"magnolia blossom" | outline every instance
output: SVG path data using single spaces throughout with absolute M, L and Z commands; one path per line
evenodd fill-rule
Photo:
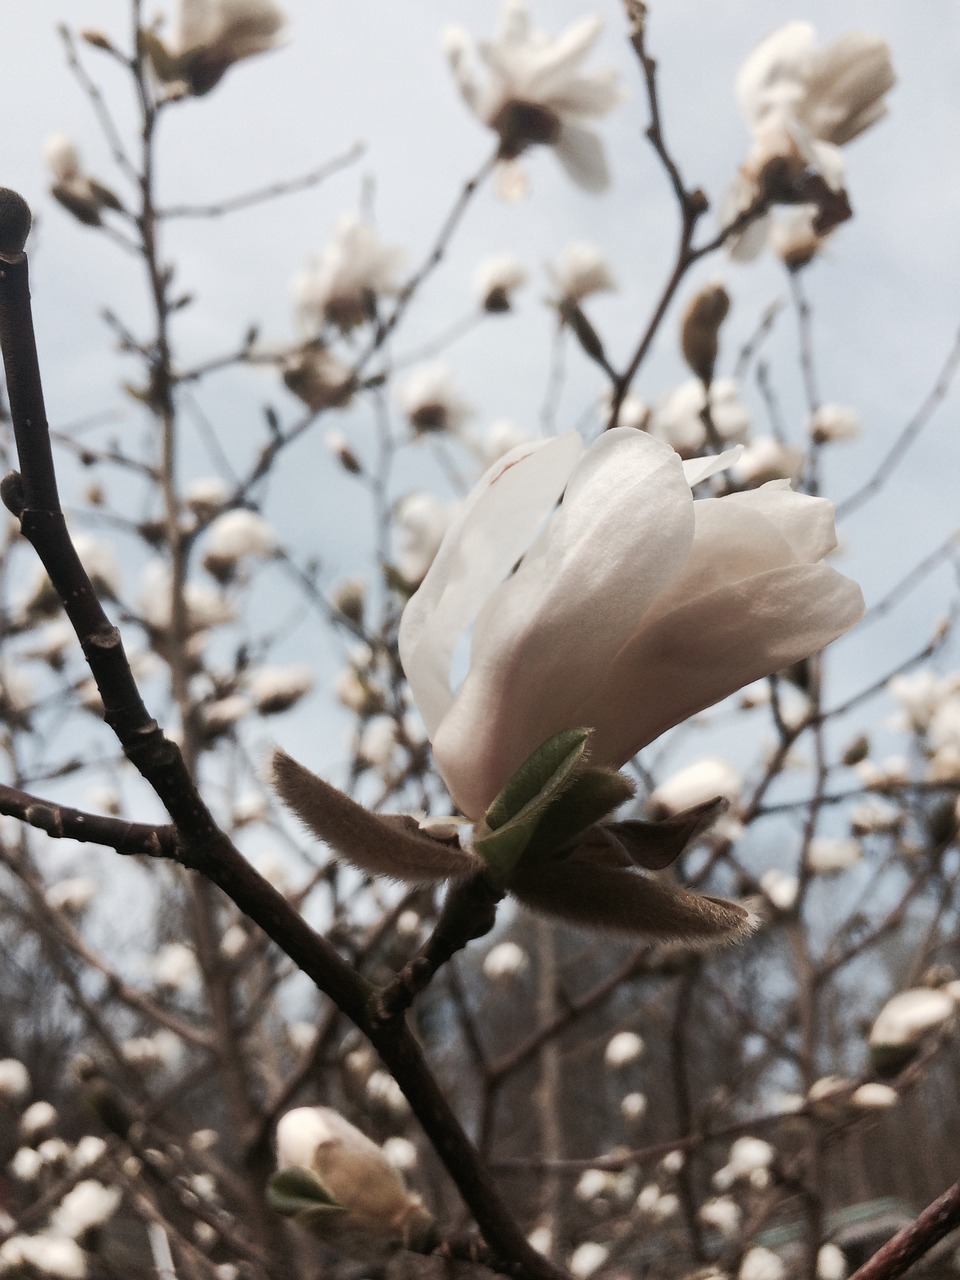
M 900 1096 L 896 1090 L 890 1086 L 879 1082 L 867 1082 L 856 1089 L 851 1096 L 850 1101 L 853 1106 L 864 1110 L 885 1109 L 896 1105 Z
M 670 816 L 702 804 L 716 797 L 723 797 L 733 805 L 739 798 L 743 785 L 742 776 L 727 762 L 718 758 L 705 758 L 694 762 L 674 774 L 654 789 L 647 802 L 648 811 L 655 817 Z
M 31 1084 L 29 1072 L 22 1062 L 13 1058 L 0 1059 L 0 1102 L 15 1102 L 20 1101 L 29 1093 Z
M 440 547 L 453 515 L 450 505 L 427 493 L 415 492 L 405 496 L 397 505 L 396 516 L 400 544 L 396 556 L 397 569 L 410 584 L 419 585 L 428 571 Z
M 807 864 L 811 872 L 824 875 L 844 871 L 862 858 L 862 848 L 860 842 L 854 838 L 815 837 L 810 840 L 807 852 Z
M 507 311 L 511 309 L 513 292 L 527 283 L 528 273 L 522 263 L 512 254 L 504 252 L 488 256 L 478 263 L 473 276 L 474 291 L 482 309 L 492 313 Z
M 154 69 L 161 80 L 183 83 L 188 92 L 197 96 L 205 94 L 217 85 L 230 66 L 241 60 L 272 49 L 279 44 L 286 17 L 273 0 L 180 0 L 170 44 L 166 47 L 155 37 L 148 45 Z
M 672 449 L 641 432 L 619 427 L 603 434 L 587 451 L 576 434 L 513 450 L 488 471 L 455 516 L 428 574 L 403 613 L 399 638 L 401 659 L 434 749 L 435 761 L 456 803 L 471 818 L 479 817 L 524 760 L 555 733 L 580 725 L 591 729 L 591 763 L 618 767 L 667 729 L 754 680 L 816 652 L 853 625 L 864 611 L 859 587 L 822 562 L 836 542 L 831 503 L 791 492 L 785 481 L 694 503 L 690 488 L 725 463 L 713 458 L 683 464 Z M 455 647 L 473 625 L 469 671 L 457 692 L 450 683 Z
M 120 1187 L 108 1187 L 93 1179 L 86 1179 L 77 1183 L 64 1197 L 51 1216 L 48 1230 L 54 1235 L 76 1239 L 87 1231 L 104 1223 L 114 1214 L 123 1195 Z
M 752 487 L 777 479 L 798 480 L 806 459 L 803 451 L 771 436 L 761 436 L 747 446 L 731 469 L 734 477 L 741 484 Z
M 44 144 L 44 157 L 53 179 L 51 193 L 58 202 L 84 224 L 94 226 L 101 225 L 101 214 L 104 209 L 121 210 L 122 206 L 116 195 L 106 187 L 83 171 L 78 150 L 72 140 L 60 133 L 47 138 Z
M 551 145 L 570 176 L 587 190 L 598 191 L 606 187 L 610 179 L 600 138 L 584 126 L 585 121 L 608 112 L 622 99 L 615 70 L 584 73 L 579 68 L 599 34 L 602 24 L 597 16 L 582 17 L 555 40 L 531 28 L 525 0 L 505 0 L 496 41 L 475 43 L 463 28 L 452 26 L 444 31 L 444 47 L 466 103 L 479 119 L 499 135 L 498 158 L 511 161 L 533 144 Z M 483 85 L 477 78 L 475 52 L 486 65 L 490 76 Z
M 522 975 L 529 966 L 529 959 L 526 952 L 516 943 L 509 940 L 494 945 L 484 958 L 482 969 L 485 976 L 494 983 L 506 985 Z
M 64 1237 L 41 1234 L 36 1236 L 15 1235 L 8 1238 L 0 1247 L 0 1270 L 5 1272 L 11 1268 L 29 1267 L 32 1272 L 65 1280 L 84 1280 L 88 1274 L 86 1254 L 74 1240 Z
M 844 441 L 855 439 L 860 433 L 860 417 L 855 409 L 834 404 L 824 404 L 817 409 L 809 422 L 809 432 L 815 442 L 822 443 Z
M 799 891 L 799 881 L 796 877 L 777 868 L 773 868 L 763 873 L 760 878 L 760 887 L 767 898 L 776 910 L 786 912 L 791 911 L 796 902 Z
M 625 1067 L 639 1060 L 644 1051 L 644 1042 L 640 1036 L 633 1032 L 625 1031 L 613 1036 L 607 1044 L 604 1055 L 605 1064 L 612 1069 Z
M 569 1271 L 579 1280 L 585 1280 L 596 1272 L 606 1261 L 609 1256 L 609 1249 L 598 1242 L 588 1241 L 578 1246 L 570 1256 L 568 1263 Z
M 683 382 L 662 398 L 645 427 L 650 434 L 668 444 L 685 459 L 700 454 L 707 442 L 707 430 L 702 416 L 707 404 L 707 393 L 699 378 Z M 710 420 L 719 439 L 726 443 L 745 443 L 750 435 L 750 416 L 740 398 L 738 381 L 732 378 L 722 378 L 711 382 L 709 389 Z M 622 419 L 622 425 L 632 425 Z
M 289 353 L 284 360 L 282 370 L 283 381 L 287 388 L 314 412 L 333 407 L 342 407 L 348 404 L 351 398 L 354 376 L 351 368 L 319 341 L 313 341 Z
M 247 677 L 246 683 L 257 710 L 262 715 L 275 714 L 289 709 L 310 692 L 314 684 L 314 675 L 312 669 L 303 663 L 287 666 L 265 667 L 254 670 Z
M 648 1099 L 642 1092 L 632 1092 L 627 1094 L 621 1099 L 620 1110 L 623 1117 L 628 1123 L 638 1123 L 645 1118 L 648 1108 Z
M 887 109 L 884 96 L 896 83 L 887 44 L 879 37 L 857 31 L 848 32 L 820 49 L 814 47 L 815 31 L 809 23 L 794 21 L 773 32 L 754 49 L 739 73 L 735 90 L 741 111 L 755 141 L 728 201 L 728 217 L 747 208 L 759 198 L 778 203 L 817 205 L 811 229 L 820 236 L 851 215 L 843 188 L 844 166 L 840 148 L 882 118 Z M 750 257 L 762 247 L 769 229 L 768 219 L 761 219 L 742 237 L 735 251 L 740 257 Z
M 400 1243 L 429 1219 L 418 1197 L 406 1189 L 401 1178 L 379 1147 L 335 1111 L 325 1107 L 303 1107 L 283 1115 L 277 1127 L 277 1159 L 280 1170 L 295 1168 L 308 1170 L 316 1179 L 321 1192 L 342 1209 L 341 1213 L 306 1215 L 305 1224 L 335 1247 L 352 1256 L 373 1260 Z
M 734 1235 L 740 1227 L 742 1216 L 740 1208 L 734 1200 L 727 1196 L 713 1198 L 704 1202 L 698 1211 L 698 1217 L 704 1225 L 712 1228 L 725 1237 Z
M 329 321 L 345 331 L 369 318 L 371 313 L 370 303 L 375 297 L 395 294 L 399 287 L 398 275 L 406 256 L 401 248 L 382 244 L 375 229 L 354 214 L 346 214 L 338 220 L 331 240 L 322 252 L 297 279 L 294 286 L 299 315 L 308 332 L 315 333 Z
M 923 988 L 918 988 L 898 993 L 886 1003 L 874 1023 L 869 1036 L 870 1046 L 900 1046 L 916 1044 L 930 1031 L 939 1027 L 954 1014 L 956 1007 L 954 1000 L 945 991 Z
M 455 430 L 465 422 L 472 412 L 472 406 L 463 398 L 456 385 L 452 370 L 445 364 L 439 362 L 417 366 L 400 388 L 398 395 L 400 407 L 418 434 L 433 431 Z
M 261 558 L 271 556 L 276 549 L 277 540 L 275 531 L 268 521 L 258 513 L 244 508 L 239 508 L 224 513 L 213 520 L 207 532 L 204 567 L 221 581 L 229 579 L 239 562 L 246 557 Z
M 616 282 L 606 258 L 599 248 L 584 242 L 574 242 L 567 245 L 553 262 L 548 262 L 546 269 L 558 300 L 579 303 L 595 292 L 616 290 Z
M 778 1255 L 766 1247 L 756 1246 L 751 1248 L 745 1253 L 741 1262 L 738 1274 L 738 1280 L 784 1280 L 787 1273 L 785 1265 Z
M 816 1280 L 845 1280 L 849 1270 L 846 1257 L 841 1249 L 833 1243 L 826 1243 L 818 1250 L 816 1265 Z

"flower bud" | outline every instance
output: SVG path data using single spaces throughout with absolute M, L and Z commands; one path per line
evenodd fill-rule
M 328 1245 L 346 1255 L 365 1261 L 382 1260 L 398 1247 L 428 1233 L 432 1222 L 419 1197 L 409 1191 L 381 1149 L 337 1112 L 327 1107 L 293 1109 L 281 1118 L 277 1131 L 278 1174 L 270 1181 L 269 1197 L 274 1208 L 304 1225 Z
M 681 329 L 681 347 L 684 358 L 691 369 L 706 386 L 711 383 L 719 347 L 719 330 L 730 309 L 730 297 L 722 284 L 717 282 L 707 285 L 692 298 L 684 314 Z

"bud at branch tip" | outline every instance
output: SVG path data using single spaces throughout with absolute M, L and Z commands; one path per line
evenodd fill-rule
M 0 253 L 10 256 L 22 254 L 32 223 L 32 214 L 25 200 L 16 192 L 8 188 L 0 187 Z

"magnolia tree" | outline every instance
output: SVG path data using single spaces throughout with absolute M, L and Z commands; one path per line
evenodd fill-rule
M 520 0 L 507 0 L 493 36 L 448 28 L 442 46 L 487 154 L 437 225 L 421 266 L 373 224 L 369 200 L 343 215 L 296 283 L 296 339 L 274 340 L 252 327 L 227 351 L 180 350 L 179 322 L 199 306 L 166 246 L 172 220 L 218 218 L 328 183 L 357 153 L 209 206 L 164 206 L 162 122 L 202 115 L 205 97 L 296 33 L 272 0 L 185 0 L 163 21 L 132 0 L 130 29 L 62 31 L 68 65 L 112 156 L 113 172 L 89 172 L 73 136 L 48 139 L 52 237 L 92 238 L 139 267 L 144 296 L 104 320 L 125 361 L 126 406 L 117 420 L 48 427 L 26 272 L 30 209 L 9 189 L 0 198 L 0 324 L 9 412 L 3 423 L 2 650 L 2 937 L 0 1272 L 28 1276 L 275 1280 L 295 1276 L 689 1276 L 839 1280 L 903 1225 L 860 1274 L 896 1276 L 960 1223 L 960 1191 L 948 1187 L 960 1116 L 954 1096 L 960 677 L 949 667 L 953 598 L 942 599 L 922 648 L 876 654 L 867 674 L 825 647 L 893 609 L 951 560 L 956 541 L 919 549 L 916 567 L 865 607 L 859 585 L 835 567 L 836 511 L 822 490 L 829 454 L 860 431 L 858 411 L 820 398 L 809 275 L 835 230 L 851 221 L 846 145 L 882 122 L 895 76 L 885 40 L 858 30 L 822 45 L 806 22 L 790 22 L 748 51 L 733 88 L 748 131 L 725 188 L 708 195 L 689 180 L 662 118 L 646 6 L 634 0 L 609 16 L 624 34 L 621 66 L 595 66 L 596 16 L 542 33 Z M 590 310 L 617 283 L 601 247 L 578 241 L 551 263 L 545 306 L 516 310 L 531 265 L 500 251 L 476 264 L 476 307 L 466 321 L 437 315 L 423 358 L 403 357 L 403 334 L 483 188 L 538 208 L 527 177 L 545 151 L 600 202 L 616 199 L 596 120 L 618 109 L 641 116 L 680 226 L 679 247 L 661 247 L 667 282 L 648 312 L 607 333 Z M 554 353 L 542 423 L 477 431 L 454 371 L 462 335 L 510 324 L 528 349 Z M 316 438 L 333 459 L 312 489 L 368 557 L 365 573 L 297 537 L 303 518 L 271 486 L 287 463 L 316 466 Z M 726 336 L 733 293 L 760 254 L 781 260 L 792 319 L 769 306 L 739 352 Z M 247 439 L 216 414 L 218 378 L 247 368 L 270 380 L 271 403 Z M 918 414 L 841 513 L 888 498 L 902 456 L 949 390 L 952 355 Z M 764 352 L 774 328 L 793 324 L 802 398 L 782 399 Z M 649 406 L 638 396 L 655 339 L 686 362 L 686 378 Z M 325 637 L 338 662 L 289 663 L 284 646 L 293 630 Z M 558 408 L 568 369 L 589 389 L 585 412 Z M 899 754 L 874 758 L 876 733 L 900 736 Z M 706 259 L 728 280 L 692 283 Z

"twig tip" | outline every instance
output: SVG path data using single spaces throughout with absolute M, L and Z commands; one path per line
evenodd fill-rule
M 32 223 L 32 214 L 24 198 L 10 188 L 0 187 L 0 253 L 10 256 L 16 256 L 23 252 Z

